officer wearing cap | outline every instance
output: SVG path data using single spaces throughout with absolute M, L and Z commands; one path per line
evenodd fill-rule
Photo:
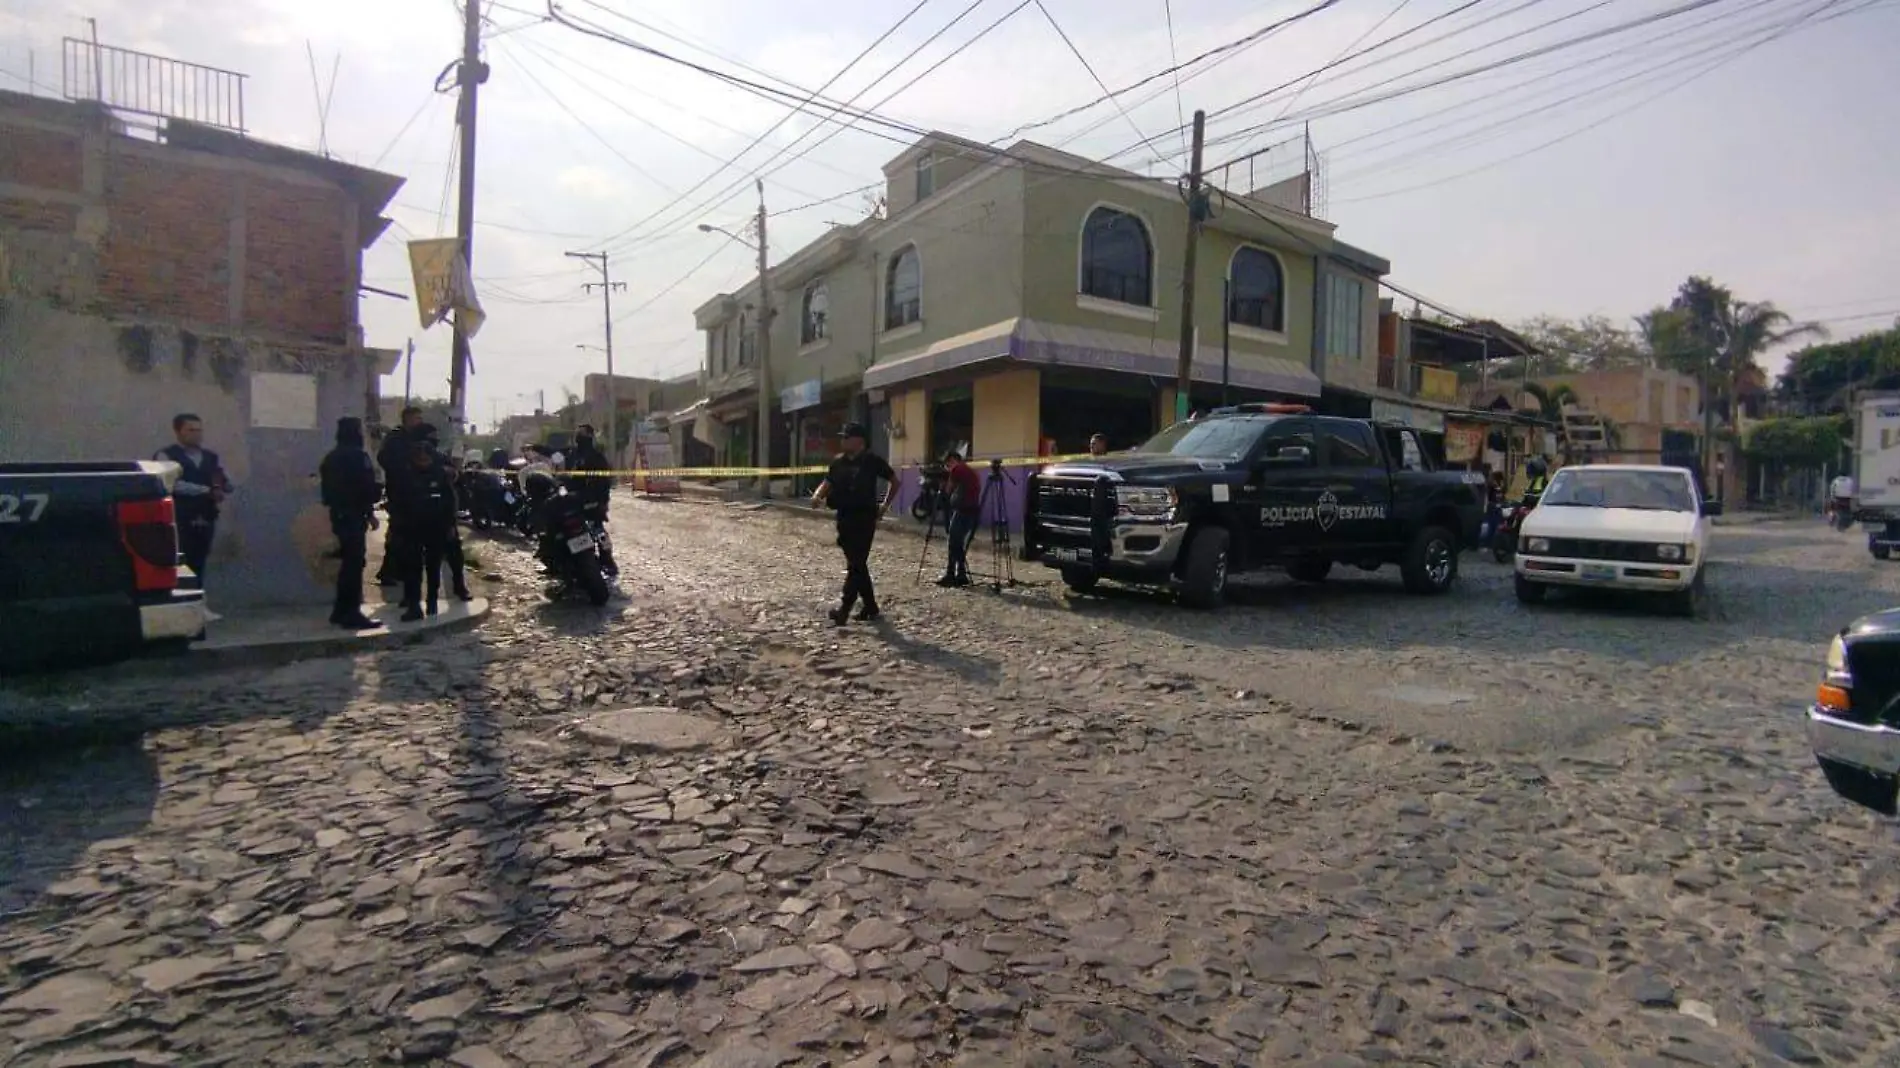
M 862 604 L 856 619 L 866 622 L 875 621 L 880 615 L 868 563 L 877 527 L 896 495 L 897 475 L 885 459 L 867 449 L 868 432 L 861 423 L 846 423 L 839 434 L 843 451 L 832 461 L 827 476 L 811 497 L 812 508 L 827 504 L 835 511 L 839 546 L 845 557 L 847 569 L 840 607 L 827 614 L 837 626 L 845 625 L 854 606 Z M 888 490 L 880 496 L 876 485 L 880 479 L 890 484 Z

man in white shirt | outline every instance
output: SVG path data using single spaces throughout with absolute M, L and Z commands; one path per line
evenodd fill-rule
M 1851 519 L 1853 509 L 1853 503 L 1857 490 L 1856 482 L 1852 475 L 1844 473 L 1832 480 L 1830 488 L 1831 517 L 1835 525 L 1844 530 Z

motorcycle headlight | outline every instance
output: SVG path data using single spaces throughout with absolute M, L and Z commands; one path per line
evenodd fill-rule
M 1177 500 L 1175 491 L 1169 488 L 1117 486 L 1116 491 L 1118 510 L 1122 515 L 1138 517 L 1165 517 L 1173 511 Z
M 1538 537 L 1525 539 L 1524 550 L 1528 553 L 1547 553 L 1550 549 L 1550 542 L 1548 538 Z
M 1659 544 L 1656 549 L 1659 561 L 1672 562 L 1682 561 L 1684 555 L 1682 546 L 1677 544 Z

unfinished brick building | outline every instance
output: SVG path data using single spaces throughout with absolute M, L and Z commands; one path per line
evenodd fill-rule
M 144 459 L 170 440 L 170 416 L 182 410 L 199 414 L 238 487 L 221 524 L 209 585 L 215 600 L 234 605 L 321 600 L 308 544 L 316 500 L 311 480 L 339 415 L 374 417 L 376 382 L 390 353 L 366 348 L 358 316 L 362 253 L 390 224 L 381 214 L 403 179 L 250 138 L 215 125 L 159 116 L 141 127 L 99 104 L 0 92 L 0 460 Z

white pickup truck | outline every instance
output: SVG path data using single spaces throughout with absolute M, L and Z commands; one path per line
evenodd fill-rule
M 1678 614 L 1693 617 L 1700 612 L 1712 517 L 1720 512 L 1720 503 L 1702 501 L 1691 472 L 1678 467 L 1604 464 L 1567 467 L 1557 472 L 1520 528 L 1515 559 L 1515 590 L 1519 602 L 1539 603 L 1551 587 L 1594 588 L 1663 594 Z

